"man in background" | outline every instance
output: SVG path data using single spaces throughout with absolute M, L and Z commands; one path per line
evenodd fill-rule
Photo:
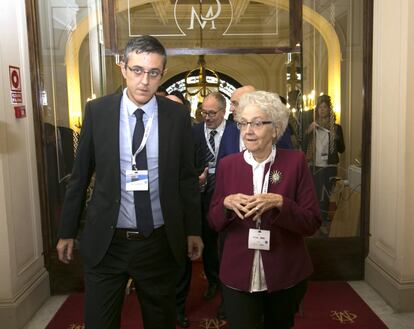
M 235 89 L 231 96 L 230 103 L 231 101 L 230 108 L 230 112 L 231 112 L 228 118 L 229 121 L 233 121 L 237 120 L 236 115 L 237 117 L 237 111 L 239 104 L 240 99 L 242 95 L 246 93 L 255 91 L 256 90 L 253 86 L 249 85 L 247 85 L 242 87 Z
M 200 172 L 201 195 L 202 227 L 202 237 L 204 245 L 203 258 L 204 271 L 208 281 L 208 288 L 205 292 L 203 298 L 206 300 L 212 299 L 220 288 L 220 283 L 218 277 L 219 263 L 218 234 L 210 228 L 207 218 L 210 202 L 215 186 L 215 171 L 220 161 L 224 156 L 234 153 L 239 152 L 239 144 L 240 134 L 235 123 L 224 119 L 226 108 L 226 101 L 223 95 L 218 92 L 213 92 L 205 97 L 201 106 L 201 114 L 205 121 L 193 126 L 193 138 L 195 143 L 196 159 L 196 167 Z M 223 311 L 220 307 L 218 317 L 224 317 Z
M 185 313 L 185 308 L 186 300 L 188 296 L 190 288 L 191 283 L 192 271 L 192 263 L 190 258 L 187 259 L 184 266 L 180 267 L 177 278 L 176 293 L 176 301 L 177 319 L 177 323 L 180 327 L 185 328 L 189 327 L 189 321 Z M 173 101 L 184 105 L 186 100 L 184 96 L 183 96 L 179 91 L 175 90 L 166 96 L 165 97 Z

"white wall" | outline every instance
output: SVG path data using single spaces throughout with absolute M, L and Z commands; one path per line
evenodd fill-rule
M 414 3 L 409 0 L 396 0 L 392 1 L 374 1 L 373 70 L 373 90 L 371 188 L 370 249 L 366 264 L 366 280 L 377 289 L 394 308 L 401 311 L 414 310 L 414 245 L 413 241 L 414 225 L 414 205 L 413 200 L 414 178 L 413 133 L 414 118 L 411 99 L 414 83 L 414 69 L 412 61 L 414 57 L 414 24 L 411 19 L 414 9 Z
M 21 328 L 24 324 L 33 314 L 49 294 L 49 287 L 48 276 L 43 262 L 40 211 L 33 124 L 29 60 L 25 6 L 24 0 L 3 1 L 0 13 L 0 190 L 0 317 L 1 328 Z M 10 99 L 9 66 L 15 66 L 20 68 L 23 102 L 27 112 L 27 117 L 22 119 L 16 119 L 14 115 L 14 109 Z

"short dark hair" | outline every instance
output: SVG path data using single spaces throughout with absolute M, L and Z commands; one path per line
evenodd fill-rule
M 174 90 L 170 93 L 168 94 L 171 95 L 175 96 L 181 100 L 184 105 L 186 100 L 182 93 L 177 90 Z
M 145 35 L 129 39 L 124 51 L 124 57 L 123 59 L 126 66 L 128 62 L 128 57 L 130 53 L 135 52 L 136 54 L 143 53 L 155 53 L 160 55 L 164 57 L 163 69 L 165 67 L 167 62 L 167 58 L 166 51 L 164 47 L 158 39 L 149 35 Z
M 167 89 L 162 86 L 159 86 L 156 92 L 157 95 L 161 95 L 164 96 L 168 95 L 167 91 L 165 90 Z

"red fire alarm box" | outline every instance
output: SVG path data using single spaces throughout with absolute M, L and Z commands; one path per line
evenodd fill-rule
M 16 106 L 14 107 L 15 113 L 15 117 L 18 118 L 22 118 L 26 117 L 26 113 L 25 106 Z

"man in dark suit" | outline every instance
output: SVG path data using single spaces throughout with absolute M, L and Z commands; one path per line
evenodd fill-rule
M 237 112 L 241 96 L 246 93 L 253 92 L 257 89 L 250 85 L 246 85 L 238 88 L 234 90 L 231 96 L 230 103 L 230 112 L 231 112 L 228 118 L 228 120 L 232 121 L 236 121 Z
M 201 112 L 205 122 L 193 126 L 193 136 L 195 144 L 196 154 L 196 166 L 201 174 L 201 180 L 202 190 L 201 197 L 202 219 L 202 236 L 205 247 L 203 251 L 203 261 L 204 269 L 209 285 L 207 290 L 204 295 L 204 299 L 208 300 L 214 297 L 219 287 L 218 273 L 219 265 L 218 234 L 210 228 L 207 220 L 209 205 L 214 189 L 216 167 L 219 165 L 220 159 L 227 155 L 234 153 L 239 152 L 239 130 L 234 122 L 226 121 L 224 118 L 226 107 L 226 101 L 223 95 L 218 92 L 215 92 L 208 95 L 203 101 L 201 108 Z
M 127 87 L 123 92 L 99 98 L 87 103 L 76 159 L 63 206 L 57 246 L 58 256 L 62 262 L 69 263 L 73 257 L 74 240 L 85 200 L 85 193 L 94 172 L 95 178 L 93 194 L 87 207 L 86 222 L 80 243 L 85 269 L 85 327 L 89 329 L 119 328 L 122 305 L 126 285 L 129 278 L 133 279 L 139 299 L 145 328 L 175 328 L 175 278 L 187 255 L 192 259 L 200 257 L 202 251 L 199 194 L 197 176 L 194 166 L 194 159 L 189 112 L 182 106 L 163 97 L 154 96 L 165 70 L 166 60 L 166 51 L 157 39 L 148 36 L 130 39 L 125 49 L 124 59 L 121 68 Z

